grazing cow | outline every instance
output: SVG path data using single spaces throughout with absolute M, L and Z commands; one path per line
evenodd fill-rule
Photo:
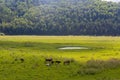
M 60 61 L 56 60 L 58 61 L 52 61 L 51 64 L 60 64 L 62 62 Z
M 66 60 L 63 62 L 64 65 L 68 65 L 72 62 L 70 60 Z
M 54 60 L 51 58 L 46 58 L 45 60 L 46 62 L 50 62 Z
M 53 63 L 53 59 L 51 58 L 46 58 L 45 61 L 45 65 L 46 63 L 48 67 L 49 66 Z
M 54 62 L 57 64 L 60 64 L 62 62 L 58 60 Z

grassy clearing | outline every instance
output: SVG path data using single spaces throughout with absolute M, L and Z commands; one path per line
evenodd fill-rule
M 120 75 L 119 77 L 120 71 L 120 44 L 120 37 L 99 37 L 79 36 L 0 36 L 0 80 L 50 80 L 120 80 Z M 75 46 L 88 47 L 91 49 L 81 50 L 60 50 L 57 48 L 64 47 L 66 46 Z M 62 64 L 54 64 L 50 66 L 46 66 L 45 63 L 45 58 L 48 58 L 51 57 L 55 60 L 60 60 Z M 64 65 L 63 62 L 67 59 L 72 59 L 76 61 L 74 62 L 73 62 L 69 65 Z M 25 59 L 22 63 L 21 59 Z

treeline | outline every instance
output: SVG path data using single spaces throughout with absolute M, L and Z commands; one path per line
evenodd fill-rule
M 0 32 L 3 33 L 11 35 L 36 35 L 120 35 L 120 3 L 107 2 L 99 0 L 0 0 Z

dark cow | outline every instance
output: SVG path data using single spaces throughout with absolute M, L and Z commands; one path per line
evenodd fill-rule
M 52 61 L 54 59 L 50 58 L 46 58 L 45 61 Z
M 58 60 L 50 62 L 53 64 L 60 64 L 62 62 Z
M 64 65 L 68 65 L 72 62 L 70 60 L 66 60 L 63 62 Z
M 54 62 L 57 64 L 60 64 L 62 62 L 58 60 Z
M 52 63 L 53 59 L 51 58 L 46 58 L 45 61 L 45 63 Z

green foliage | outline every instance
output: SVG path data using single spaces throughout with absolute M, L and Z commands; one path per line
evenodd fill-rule
M 96 0 L 4 0 L 6 1 L 2 0 L 0 2 L 0 31 L 5 33 L 8 34 L 26 34 L 49 35 L 47 34 L 52 35 L 120 35 L 120 27 L 119 29 L 120 23 L 120 8 L 119 3 L 105 2 L 106 1 Z M 10 25 L 8 26 L 6 28 L 6 25 Z M 16 22 L 17 24 L 13 23 Z
M 87 61 L 86 65 L 81 68 L 79 72 L 78 70 L 78 74 L 87 75 L 94 75 L 102 72 L 106 70 L 115 69 L 120 67 L 120 60 L 118 59 L 112 58 L 114 59 L 110 59 L 106 61 L 98 60 L 91 60 Z

